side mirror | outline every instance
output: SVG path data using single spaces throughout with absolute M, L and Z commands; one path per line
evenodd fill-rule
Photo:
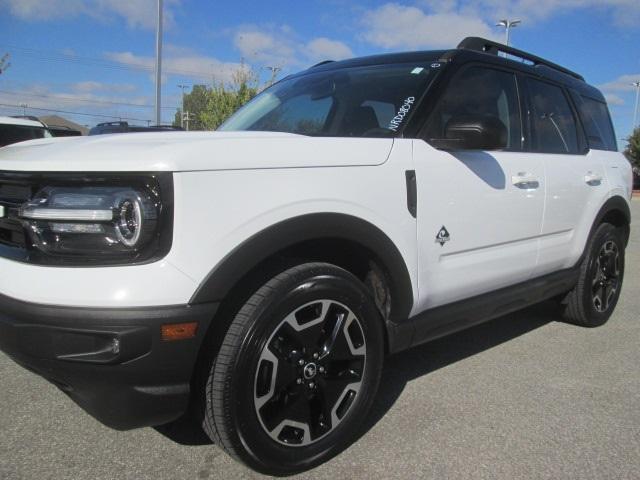
M 445 138 L 441 139 L 430 139 L 429 142 L 436 148 L 444 150 L 497 150 L 506 148 L 507 144 L 507 131 L 506 127 L 500 119 L 494 116 L 486 115 L 466 115 L 451 118 L 448 122 L 445 128 Z

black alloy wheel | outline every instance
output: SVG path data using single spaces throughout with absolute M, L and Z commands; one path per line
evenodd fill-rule
M 384 348 L 383 320 L 370 293 L 361 281 L 350 273 L 336 266 L 323 263 L 304 263 L 275 276 L 251 295 L 233 319 L 217 355 L 206 368 L 207 381 L 202 395 L 204 400 L 203 425 L 207 434 L 231 456 L 260 472 L 275 475 L 290 475 L 316 466 L 340 452 L 358 437 L 375 396 L 383 364 Z
M 621 292 L 624 274 L 624 261 L 625 247 L 623 234 L 620 229 L 608 223 L 603 223 L 596 228 L 589 241 L 585 253 L 585 257 L 580 268 L 578 282 L 572 291 L 568 293 L 563 302 L 564 310 L 563 314 L 565 319 L 570 322 L 581 326 L 592 327 L 600 326 L 607 322 L 614 310 Z

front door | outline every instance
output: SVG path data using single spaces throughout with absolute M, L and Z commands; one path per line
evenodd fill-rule
M 419 273 L 419 300 L 414 312 L 464 299 L 529 279 L 536 265 L 544 205 L 545 172 L 543 163 L 523 151 L 523 131 L 521 110 L 516 77 L 509 71 L 477 66 L 462 68 L 453 79 L 428 120 L 425 139 L 442 138 L 447 122 L 456 117 L 481 114 L 493 116 L 502 122 L 507 132 L 507 149 L 500 151 L 471 151 L 449 152 L 435 149 L 424 140 L 414 140 L 414 160 L 418 197 L 417 204 Z

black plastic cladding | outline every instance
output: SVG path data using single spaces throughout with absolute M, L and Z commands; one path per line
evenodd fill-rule
M 41 265 L 67 267 L 84 267 L 138 265 L 155 262 L 167 255 L 171 248 L 173 236 L 173 213 L 174 197 L 172 172 L 137 172 L 125 173 L 93 172 L 89 173 L 71 172 L 28 172 L 0 171 L 0 184 L 28 185 L 31 197 L 43 186 L 89 186 L 100 185 L 138 187 L 145 187 L 152 179 L 160 191 L 161 207 L 158 231 L 155 238 L 141 250 L 128 257 L 111 258 L 103 256 L 78 255 L 74 256 L 55 256 L 42 253 L 28 246 L 24 249 L 0 243 L 0 256 L 25 263 Z

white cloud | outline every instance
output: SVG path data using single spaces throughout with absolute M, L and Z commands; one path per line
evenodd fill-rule
M 492 24 L 496 19 L 504 17 L 535 21 L 547 19 L 554 15 L 562 14 L 575 10 L 589 8 L 597 8 L 609 14 L 617 24 L 635 26 L 640 18 L 640 10 L 638 6 L 638 0 L 446 0 L 442 1 L 434 0 L 423 0 L 419 3 L 436 12 L 455 12 L 459 14 L 482 17 Z
M 371 44 L 388 49 L 453 48 L 466 36 L 481 36 L 487 38 L 495 37 L 495 31 L 484 21 L 478 17 L 450 12 L 428 14 L 416 7 L 402 5 L 395 3 L 388 3 L 374 10 L 366 12 L 363 19 L 365 30 L 362 37 Z
M 631 83 L 640 81 L 640 73 L 635 74 L 626 74 L 619 77 L 611 81 L 601 85 L 599 87 L 601 90 L 609 92 L 625 92 L 634 91 L 635 87 Z
M 353 57 L 354 54 L 350 47 L 343 42 L 324 37 L 313 38 L 306 42 L 301 39 L 292 28 L 286 25 L 276 27 L 243 26 L 236 30 L 233 36 L 234 45 L 241 55 L 248 63 L 263 66 L 296 69 L 302 68 L 326 59 L 337 60 Z
M 233 74 L 243 67 L 240 63 L 228 62 L 223 62 L 215 58 L 195 53 L 188 49 L 176 47 L 169 47 L 162 63 L 162 69 L 165 76 L 170 75 L 186 78 L 196 79 L 204 83 L 210 83 L 214 81 L 229 82 L 232 78 Z M 131 52 L 109 52 L 104 55 L 110 60 L 152 73 L 155 66 L 155 57 L 137 55 Z
M 153 0 L 0 0 L 0 11 L 5 10 L 15 17 L 28 21 L 42 21 L 66 19 L 77 17 L 82 15 L 103 21 L 108 21 L 115 17 L 123 19 L 130 28 L 140 27 L 148 29 L 155 28 L 157 1 Z M 179 6 L 182 0 L 165 0 L 164 15 L 165 25 L 172 25 L 174 21 L 174 8 Z
M 611 93 L 604 93 L 604 96 L 607 102 L 610 106 L 613 105 L 619 106 L 620 105 L 624 105 L 625 101 L 618 95 Z
M 111 84 L 95 81 L 83 81 L 74 83 L 70 86 L 72 91 L 80 93 L 99 92 L 103 92 L 123 93 L 135 91 L 136 87 L 132 84 Z
M 325 60 L 329 59 L 334 60 L 339 60 L 353 57 L 354 55 L 351 49 L 344 42 L 329 39 L 325 37 L 320 37 L 312 40 L 303 47 L 303 50 L 309 60 L 313 62 Z
M 252 63 L 257 63 L 274 66 L 279 66 L 290 64 L 294 58 L 295 54 L 294 42 L 288 27 L 275 32 L 268 32 L 255 27 L 243 27 L 235 33 L 233 41 L 235 46 L 239 51 L 243 58 Z

